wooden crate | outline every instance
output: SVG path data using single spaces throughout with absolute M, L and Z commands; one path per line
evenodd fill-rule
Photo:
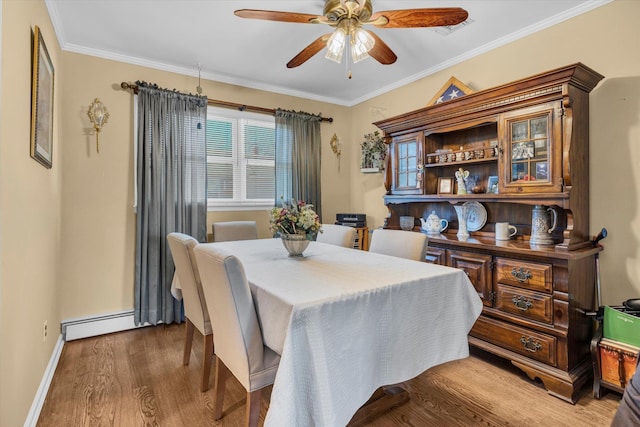
M 594 380 L 593 393 L 594 397 L 599 399 L 602 394 L 602 388 L 610 389 L 622 393 L 624 389 L 635 372 L 640 352 L 640 348 L 624 343 L 605 338 L 595 337 L 592 343 L 592 353 L 594 353 Z
M 369 245 L 369 231 L 367 227 L 356 227 L 357 234 L 354 246 L 357 249 L 368 251 Z

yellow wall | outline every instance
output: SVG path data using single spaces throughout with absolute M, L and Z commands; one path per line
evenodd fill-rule
M 63 319 L 127 310 L 133 308 L 133 296 L 135 243 L 135 216 L 133 212 L 133 158 L 132 133 L 133 98 L 131 94 L 120 89 L 120 82 L 142 80 L 187 92 L 195 92 L 197 78 L 180 75 L 64 51 L 63 58 L 66 69 L 74 71 L 65 75 L 64 110 L 62 114 L 62 130 L 65 143 L 63 154 L 65 165 L 63 184 L 62 288 L 61 313 Z M 325 218 L 335 217 L 336 210 L 346 210 L 350 208 L 348 177 L 348 167 L 337 171 L 337 161 L 330 150 L 329 141 L 334 132 L 347 135 L 350 128 L 349 108 L 239 87 L 205 80 L 201 84 L 204 93 L 210 98 L 263 107 L 302 110 L 335 118 L 334 124 L 322 123 L 322 181 Z M 108 107 L 110 118 L 100 134 L 100 154 L 96 153 L 95 141 L 86 113 L 88 106 L 96 96 Z M 208 214 L 209 231 L 214 220 L 257 220 L 261 237 L 269 237 L 266 210 L 238 212 L 212 212 Z
M 2 110 L 0 134 L 0 340 L 0 426 L 22 425 L 52 349 L 60 320 L 125 310 L 133 308 L 134 246 L 135 219 L 132 209 L 132 96 L 118 88 L 121 81 L 147 80 L 165 87 L 194 92 L 198 79 L 59 50 L 43 0 L 20 1 L 4 0 L 2 19 Z M 640 1 L 618 0 L 612 3 L 351 108 L 208 81 L 201 84 L 208 97 L 251 105 L 308 111 L 334 117 L 334 124 L 322 124 L 323 155 L 322 160 L 323 210 L 325 222 L 331 222 L 337 212 L 364 212 L 370 228 L 381 226 L 387 211 L 381 200 L 384 193 L 382 175 L 359 173 L 359 146 L 364 134 L 376 130 L 372 122 L 422 107 L 452 75 L 477 91 L 578 61 L 586 64 L 607 77 L 591 94 L 591 230 L 593 235 L 604 225 L 610 231 L 601 257 L 604 302 L 611 304 L 640 295 L 639 262 L 640 220 L 639 177 L 640 97 L 640 31 L 634 20 L 640 13 Z M 53 170 L 47 170 L 29 157 L 30 83 L 29 28 L 40 25 L 56 68 L 56 132 Z M 106 104 L 111 116 L 101 135 L 100 155 L 95 152 L 95 136 L 91 135 L 86 110 L 96 96 Z M 257 219 L 261 237 L 269 236 L 264 211 L 235 212 L 208 213 L 209 228 L 213 220 Z M 335 132 L 343 145 L 340 167 L 328 144 Z M 42 323 L 47 319 L 51 328 L 48 342 L 42 343 Z
M 22 425 L 26 417 L 59 334 L 60 316 L 60 266 L 62 155 L 64 142 L 60 130 L 62 81 L 63 70 L 60 49 L 43 1 L 18 1 L 4 0 L 2 4 L 2 71 L 1 75 L 2 113 L 0 120 L 0 391 L 0 425 L 9 427 Z M 55 83 L 53 168 L 48 170 L 30 157 L 31 77 L 31 31 L 36 25 L 40 28 L 55 70 Z M 48 339 L 43 343 L 43 324 L 46 319 L 48 323 Z

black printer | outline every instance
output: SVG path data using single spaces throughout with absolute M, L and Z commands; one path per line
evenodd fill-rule
M 336 219 L 335 224 L 353 227 L 360 228 L 366 227 L 366 214 L 352 213 L 336 213 Z

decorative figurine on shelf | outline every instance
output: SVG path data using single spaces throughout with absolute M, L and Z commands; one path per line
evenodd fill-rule
M 459 167 L 458 171 L 455 172 L 455 176 L 457 181 L 457 194 L 460 195 L 464 195 L 468 194 L 466 184 L 467 179 L 469 176 L 469 172 L 468 170 L 466 171 Z
M 420 164 L 417 165 L 416 184 L 416 188 L 418 189 L 422 188 L 422 183 L 423 175 L 424 165 L 420 163 Z

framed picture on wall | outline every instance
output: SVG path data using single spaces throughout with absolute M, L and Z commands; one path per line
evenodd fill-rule
M 50 58 L 39 27 L 35 26 L 33 34 L 32 69 L 32 83 L 31 142 L 30 153 L 33 158 L 48 168 L 52 168 L 53 141 L 54 87 L 54 68 Z

